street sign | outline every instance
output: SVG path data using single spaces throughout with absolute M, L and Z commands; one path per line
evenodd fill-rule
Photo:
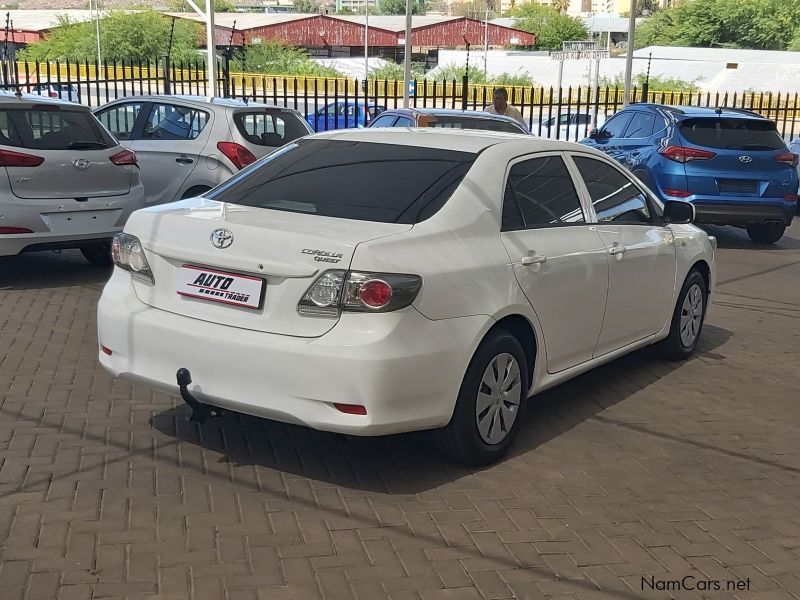
M 556 60 L 562 61 L 565 60 L 579 60 L 583 59 L 598 60 L 609 58 L 609 54 L 608 50 L 580 50 L 578 51 L 556 51 L 550 53 L 550 57 Z
M 412 80 L 408 82 L 408 86 L 409 96 L 414 96 L 415 94 L 415 86 L 416 84 L 414 80 Z

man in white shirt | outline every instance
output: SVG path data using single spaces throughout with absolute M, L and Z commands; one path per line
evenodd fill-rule
M 503 87 L 498 87 L 493 90 L 492 104 L 487 110 L 489 113 L 511 117 L 520 123 L 525 125 L 524 119 L 520 111 L 508 103 L 508 91 Z

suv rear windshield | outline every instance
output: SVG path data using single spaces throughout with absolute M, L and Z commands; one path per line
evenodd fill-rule
M 701 146 L 722 149 L 749 151 L 767 151 L 783 149 L 785 145 L 777 131 L 775 123 L 765 120 L 717 118 L 691 118 L 682 122 L 680 126 L 680 132 L 690 143 Z
M 0 110 L 0 145 L 39 150 L 97 150 L 110 148 L 116 146 L 116 142 L 105 132 L 92 114 L 86 110 L 74 110 L 59 108 L 34 109 L 17 108 Z
M 470 117 L 450 116 L 436 116 L 429 121 L 428 126 L 435 128 L 448 128 L 472 130 L 479 130 L 509 133 L 524 133 L 523 129 L 513 123 L 500 120 Z
M 276 111 L 242 112 L 234 114 L 234 121 L 239 132 L 248 142 L 259 146 L 278 147 L 311 133 L 305 121 L 292 112 L 275 110 Z
M 221 202 L 284 211 L 316 214 L 324 216 L 376 222 L 414 224 L 429 218 L 443 206 L 458 186 L 477 157 L 474 153 L 379 143 L 318 139 L 303 139 L 267 157 L 230 182 L 206 196 Z

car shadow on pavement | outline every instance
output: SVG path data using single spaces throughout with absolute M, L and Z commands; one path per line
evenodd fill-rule
M 59 252 L 35 252 L 9 257 L 0 257 L 0 290 L 20 290 L 79 286 L 97 289 L 101 289 L 110 276 L 111 268 L 99 268 L 88 263 L 78 250 L 66 250 Z
M 182 405 L 155 415 L 150 422 L 157 431 L 184 444 L 196 445 L 208 453 L 205 460 L 231 463 L 237 467 L 256 466 L 333 485 L 374 493 L 405 494 L 421 493 L 480 471 L 445 461 L 438 451 L 431 431 L 372 438 L 349 437 L 276 422 L 232 412 L 202 425 L 186 422 L 189 408 Z M 667 362 L 651 349 L 643 349 L 530 399 L 511 457 L 530 452 L 649 386 L 679 367 L 681 363 Z M 698 350 L 700 357 L 725 360 L 714 351 L 733 335 L 729 331 L 706 324 Z

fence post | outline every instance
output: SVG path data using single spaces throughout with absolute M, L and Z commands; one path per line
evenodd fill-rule
M 223 56 L 222 72 L 223 80 L 223 94 L 226 99 L 230 97 L 231 84 L 230 71 L 230 53 L 226 52 Z
M 468 106 L 468 91 L 469 79 L 466 73 L 462 78 L 462 110 L 467 110 Z
M 170 60 L 169 55 L 162 55 L 162 64 L 164 84 L 164 95 L 171 95 L 171 83 L 170 64 Z

